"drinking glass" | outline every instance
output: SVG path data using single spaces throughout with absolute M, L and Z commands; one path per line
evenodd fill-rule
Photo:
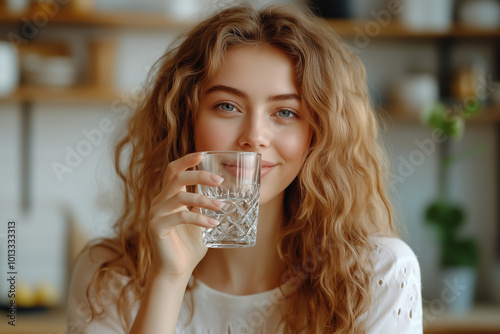
M 218 226 L 211 228 L 202 228 L 202 238 L 204 246 L 215 248 L 225 248 L 248 247 L 254 246 L 256 242 L 258 215 L 259 211 L 261 160 L 261 154 L 253 152 L 225 151 L 209 151 L 200 153 L 204 156 L 201 162 L 197 165 L 197 169 L 207 171 L 221 176 L 224 180 L 218 187 L 212 187 L 198 184 L 198 192 L 210 198 L 225 202 L 224 206 L 218 211 L 201 208 L 201 213 L 220 222 Z

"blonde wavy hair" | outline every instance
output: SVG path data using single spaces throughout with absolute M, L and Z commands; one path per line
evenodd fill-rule
M 313 130 L 310 151 L 299 175 L 286 190 L 284 206 L 286 221 L 282 227 L 278 251 L 287 268 L 284 277 L 295 282 L 295 288 L 288 298 L 290 306 L 283 319 L 285 333 L 297 333 L 304 329 L 307 333 L 359 333 L 364 331 L 362 315 L 369 310 L 373 269 L 369 259 L 372 247 L 369 237 L 375 234 L 392 236 L 396 234 L 393 210 L 385 188 L 388 175 L 387 160 L 378 138 L 378 122 L 369 100 L 364 66 L 324 21 L 305 10 L 283 5 L 256 10 L 247 6 L 238 6 L 225 9 L 194 27 L 183 40 L 175 45 L 158 61 L 151 74 L 146 98 L 128 123 L 128 133 L 115 148 L 115 168 L 124 185 L 124 212 L 114 225 L 117 237 L 103 240 L 91 247 L 104 246 L 114 250 L 116 257 L 102 264 L 94 275 L 91 284 L 98 290 L 105 288 L 108 272 L 121 267 L 129 281 L 121 291 L 117 305 L 125 327 L 131 324 L 131 295 L 140 297 L 151 261 L 151 245 L 147 235 L 148 213 L 153 197 L 160 192 L 161 182 L 168 163 L 194 151 L 193 128 L 202 85 L 218 71 L 229 47 L 246 45 L 268 45 L 280 50 L 293 61 L 296 81 L 304 105 L 310 112 L 309 121 Z M 92 306 L 93 317 L 103 313 L 102 308 Z M 97 297 L 98 306 L 104 303 Z

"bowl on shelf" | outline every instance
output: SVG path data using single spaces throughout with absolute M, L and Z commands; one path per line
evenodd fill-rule
M 76 84 L 77 75 L 74 63 L 71 57 L 63 56 L 42 56 L 35 54 L 28 54 L 23 60 L 23 76 L 25 83 L 29 85 L 63 87 L 71 86 Z
M 412 74 L 408 74 L 407 76 L 396 82 L 393 94 L 395 100 L 395 104 L 404 108 L 408 113 L 418 114 L 428 105 L 438 100 L 439 98 L 439 88 L 437 79 L 432 73 L 416 73 Z

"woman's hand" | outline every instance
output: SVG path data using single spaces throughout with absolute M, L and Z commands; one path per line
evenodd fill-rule
M 162 190 L 153 200 L 149 215 L 150 222 L 148 231 L 150 240 L 152 244 L 153 260 L 153 271 L 172 282 L 187 281 L 195 267 L 207 252 L 207 248 L 202 244 L 200 227 L 212 228 L 220 223 L 215 220 L 211 219 L 199 213 L 200 207 L 218 211 L 223 206 L 222 202 L 207 197 L 197 193 L 190 193 L 186 191 L 186 186 L 200 184 L 210 186 L 217 186 L 222 182 L 222 178 L 217 175 L 205 171 L 187 170 L 201 162 L 202 154 L 192 153 L 172 162 L 168 165 L 163 184 Z M 194 207 L 191 211 L 187 207 Z

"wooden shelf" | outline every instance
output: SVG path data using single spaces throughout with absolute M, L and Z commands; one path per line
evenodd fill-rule
M 86 86 L 78 86 L 72 87 L 56 88 L 29 86 L 20 87 L 13 93 L 4 97 L 0 97 L 0 102 L 41 102 L 82 103 L 106 103 L 111 102 L 120 96 L 111 89 Z
M 7 323 L 8 318 L 2 315 L 2 321 L 0 321 L 0 333 L 7 334 L 32 334 L 45 333 L 60 334 L 65 333 L 65 326 L 66 318 L 65 311 L 61 309 L 56 309 L 52 310 L 28 311 L 24 312 L 18 310 L 16 317 L 16 326 L 12 326 Z
M 424 334 L 457 334 L 500 333 L 500 306 L 488 305 L 476 305 L 470 312 L 462 315 L 457 315 L 446 313 L 434 315 L 424 310 Z M 34 333 L 64 333 L 65 321 L 65 311 L 58 309 L 43 312 L 27 314 L 21 313 L 17 314 L 16 327 L 9 326 L 6 321 L 0 321 L 0 332 L 5 334 L 16 333 L 25 333 L 29 334 Z
M 477 115 L 473 117 L 466 122 L 481 123 L 500 123 L 500 106 L 487 106 L 480 111 Z M 407 112 L 400 108 L 390 107 L 382 108 L 383 112 L 391 119 L 395 121 L 402 122 L 421 122 L 419 114 L 415 112 Z
M 386 24 L 379 23 L 375 20 L 339 19 L 327 19 L 328 24 L 335 29 L 342 35 L 348 37 L 354 37 L 361 34 L 365 34 L 369 38 L 385 37 L 424 38 L 449 37 L 500 37 L 500 29 L 480 29 L 468 27 L 457 22 L 446 32 L 422 31 L 415 31 L 408 28 L 398 20 L 393 20 Z M 78 12 L 62 8 L 55 16 L 49 18 L 49 24 L 79 25 L 104 27 L 157 28 L 184 29 L 192 26 L 197 22 L 186 20 L 180 20 L 163 14 L 134 12 Z M 23 19 L 33 22 L 32 18 L 42 9 L 29 9 L 26 13 L 15 14 L 4 11 L 0 12 L 0 25 L 15 24 L 23 24 Z
M 354 37 L 363 35 L 368 38 L 380 38 L 384 37 L 395 38 L 432 38 L 455 37 L 474 37 L 489 38 L 500 37 L 500 29 L 479 29 L 468 27 L 460 23 L 456 23 L 447 31 L 442 32 L 428 31 L 418 31 L 409 29 L 401 22 L 397 20 L 393 20 L 384 26 L 376 21 L 372 20 L 330 19 L 326 22 L 340 34 L 345 37 Z
M 481 334 L 486 333 L 491 334 L 496 333 L 500 333 L 500 305 L 476 305 L 471 311 L 465 314 L 455 314 L 445 313 L 437 315 L 433 315 L 426 310 L 424 313 L 424 333 L 427 334 Z
M 189 27 L 194 23 L 184 20 L 179 20 L 174 18 L 170 18 L 165 15 L 152 13 L 122 12 L 79 12 L 63 9 L 61 9 L 57 14 L 49 18 L 48 24 L 60 24 L 78 26 L 118 27 L 123 28 L 154 28 L 177 29 L 181 29 Z M 17 14 L 9 13 L 4 11 L 0 12 L 0 25 L 8 25 L 23 24 L 25 20 L 34 22 L 33 17 L 42 9 L 32 9 L 26 12 Z

